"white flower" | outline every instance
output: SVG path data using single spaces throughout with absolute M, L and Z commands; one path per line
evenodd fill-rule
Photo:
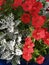
M 17 49 L 15 50 L 16 54 L 17 55 L 19 56 L 22 55 L 22 51 L 20 49 Z

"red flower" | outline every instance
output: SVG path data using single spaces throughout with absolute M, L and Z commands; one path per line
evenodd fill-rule
M 35 3 L 32 7 L 30 11 L 30 14 L 33 16 L 39 13 L 41 9 L 42 7 L 43 9 L 43 6 L 41 2 L 35 2 Z
M 37 7 L 32 7 L 30 11 L 28 12 L 33 16 L 34 16 L 38 14 L 39 13 L 39 9 L 38 11 Z
M 30 37 L 26 37 L 28 38 L 25 38 L 25 42 L 27 42 L 31 43 L 32 41 Z
M 33 5 L 34 5 L 35 1 L 36 0 L 28 0 L 30 1 L 26 0 L 22 5 L 23 10 L 26 11 L 30 11 L 31 10 Z
M 30 21 L 30 15 L 25 13 L 21 16 L 21 19 L 23 23 L 28 24 Z
M 45 58 L 44 57 L 40 55 L 40 56 L 36 58 L 36 62 L 39 64 L 42 64 L 44 62 Z
M 46 2 L 49 2 L 49 0 L 46 0 Z
M 25 42 L 25 43 L 23 47 L 24 54 L 26 52 L 33 53 L 34 51 L 33 46 L 34 48 L 34 44 L 33 43 Z
M 32 57 L 32 55 L 28 53 L 23 53 L 23 56 L 22 56 L 26 61 L 30 61 Z
M 27 1 L 36 2 L 36 0 L 24 0 Z
M 37 9 L 42 10 L 40 9 L 44 7 L 43 6 L 42 2 L 36 2 L 35 5 L 37 8 Z
M 12 6 L 14 9 L 18 7 L 19 6 L 21 6 L 22 2 L 22 0 L 14 0 L 14 4 L 13 2 Z
M 46 18 L 45 16 L 41 16 L 37 15 L 33 17 L 32 20 L 32 25 L 36 28 L 40 28 L 44 25 Z
M 34 52 L 34 48 L 33 47 L 35 46 L 34 43 L 31 42 L 31 37 L 30 39 L 29 37 L 25 39 L 25 43 L 23 47 L 23 55 L 22 55 L 25 60 L 28 61 L 30 60 L 32 56 L 32 55 L 30 54 Z
M 0 6 L 2 6 L 5 2 L 7 0 L 0 0 Z
M 25 43 L 23 47 L 23 51 L 26 52 L 33 53 L 34 51 L 33 47 L 35 46 L 34 43 L 33 44 L 30 37 L 28 37 L 25 39 Z
M 45 29 L 41 28 L 39 29 L 35 29 L 32 33 L 32 37 L 36 39 L 37 40 L 41 40 L 39 39 L 45 38 Z
M 42 40 L 44 40 L 44 44 L 48 45 L 49 47 L 49 32 L 46 32 L 46 35 L 44 39 Z

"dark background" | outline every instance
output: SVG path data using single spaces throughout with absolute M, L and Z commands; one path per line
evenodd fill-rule
M 47 55 L 46 57 L 45 55 L 45 60 L 43 64 L 40 65 L 44 65 L 49 65 L 49 55 Z M 13 65 L 11 63 L 7 63 L 6 60 L 0 60 L 0 65 Z M 28 65 L 34 65 L 38 65 L 40 64 L 38 64 L 34 62 L 29 62 L 29 64 Z M 21 60 L 21 64 L 19 65 L 27 65 L 24 60 Z

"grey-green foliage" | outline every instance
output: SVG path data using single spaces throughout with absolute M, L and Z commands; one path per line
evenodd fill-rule
M 20 34 L 18 29 L 17 28 L 17 27 L 20 23 L 22 21 L 18 20 L 14 21 L 14 15 L 12 13 L 8 16 L 4 16 L 4 19 L 1 19 L 0 22 L 0 59 L 11 60 L 12 60 L 13 63 L 13 59 L 17 58 L 16 59 L 16 61 L 15 59 L 16 63 L 21 63 L 19 62 L 20 58 L 21 54 L 22 56 L 22 52 L 20 48 L 21 46 L 21 39 L 22 35 Z M 20 46 L 20 47 L 19 48 L 19 46 Z M 18 59 L 18 57 L 19 57 L 19 58 Z
M 46 15 L 47 18 L 49 18 L 49 11 L 46 11 L 46 8 L 47 10 L 49 6 L 49 2 L 46 2 L 44 7 L 43 10 L 43 15 Z

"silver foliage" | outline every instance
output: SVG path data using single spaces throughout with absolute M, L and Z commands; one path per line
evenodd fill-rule
M 45 10 L 49 8 L 49 2 L 46 2 L 44 7 L 43 10 L 43 15 L 46 15 L 47 19 L 49 16 L 49 11 L 47 11 Z
M 21 46 L 21 42 L 22 38 L 21 40 L 22 35 L 20 34 L 18 29 L 17 28 L 17 27 L 20 23 L 22 21 L 18 20 L 14 21 L 14 15 L 12 13 L 8 16 L 4 16 L 4 17 L 5 18 L 0 20 L 0 26 L 1 24 L 0 29 L 0 33 L 1 31 L 0 36 L 0 59 L 11 60 L 13 63 L 13 59 L 17 62 L 15 63 L 20 63 L 20 58 L 22 54 L 22 50 L 19 48 L 23 47 Z

